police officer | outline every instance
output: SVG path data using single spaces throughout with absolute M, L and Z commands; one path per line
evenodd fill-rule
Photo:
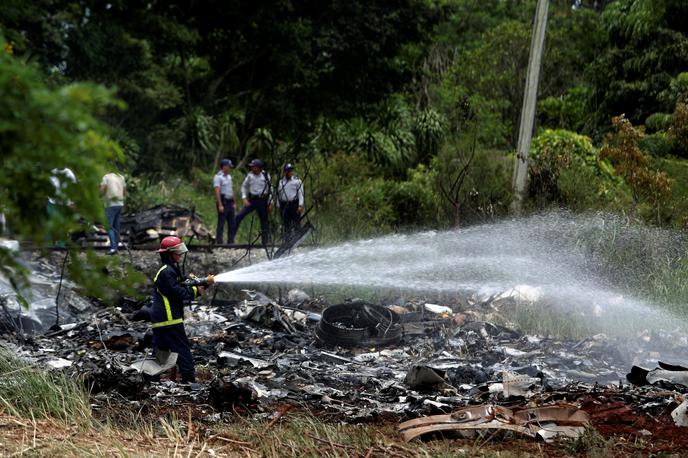
M 183 322 L 184 310 L 183 312 L 184 302 L 194 299 L 203 293 L 204 289 L 201 285 L 190 287 L 181 285 L 183 279 L 179 263 L 181 256 L 189 250 L 179 237 L 169 236 L 162 240 L 158 252 L 163 264 L 154 277 L 153 303 L 150 312 L 154 339 L 154 346 L 156 350 L 171 351 L 178 354 L 177 363 L 183 382 L 195 383 L 195 370 L 193 358 Z
M 284 167 L 284 176 L 279 180 L 277 191 L 277 203 L 282 221 L 285 241 L 290 239 L 300 228 L 300 216 L 304 210 L 304 191 L 302 181 L 294 175 L 294 167 L 291 163 L 287 163 Z
M 243 219 L 250 213 L 255 210 L 260 218 L 261 230 L 261 237 L 263 245 L 267 245 L 269 232 L 268 212 L 272 210 L 270 202 L 271 194 L 271 186 L 269 174 L 263 170 L 264 166 L 263 162 L 258 159 L 253 159 L 248 165 L 250 170 L 241 186 L 243 208 L 237 215 L 234 228 L 236 234 Z
M 229 244 L 234 243 L 234 236 L 236 231 L 234 229 L 236 204 L 234 198 L 233 184 L 232 177 L 230 173 L 234 167 L 232 161 L 228 159 L 222 159 L 220 163 L 221 169 L 213 178 L 213 184 L 217 208 L 218 219 L 216 231 L 216 244 L 223 244 L 223 231 L 225 222 L 227 223 L 228 239 Z

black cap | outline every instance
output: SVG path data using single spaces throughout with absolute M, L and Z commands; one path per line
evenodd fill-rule
M 285 163 L 284 170 L 285 172 L 290 170 L 294 170 L 294 168 L 293 164 L 289 163 L 287 163 L 286 165 Z
M 263 168 L 263 162 L 259 159 L 254 159 L 250 161 L 248 165 L 250 167 L 254 167 Z
M 220 165 L 221 167 L 228 166 L 232 168 L 234 168 L 234 166 L 231 160 L 226 158 L 220 161 Z

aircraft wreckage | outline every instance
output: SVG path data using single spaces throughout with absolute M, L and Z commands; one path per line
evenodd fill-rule
M 512 305 L 508 295 L 456 303 L 433 304 L 419 299 L 399 299 L 376 304 L 355 300 L 334 304 L 294 289 L 277 301 L 259 292 L 246 290 L 241 298 L 217 285 L 215 293 L 191 304 L 186 322 L 200 381 L 195 387 L 174 382 L 174 361 L 167 355 L 151 357 L 149 324 L 133 319 L 146 303 L 123 299 L 117 307 L 104 308 L 81 297 L 66 284 L 62 317 L 58 326 L 42 326 L 41 307 L 36 307 L 34 315 L 17 320 L 9 290 L 3 290 L 2 347 L 42 368 L 82 377 L 92 393 L 95 410 L 114 403 L 135 410 L 153 404 L 175 408 L 192 402 L 203 407 L 205 422 L 225 421 L 237 412 L 256 416 L 267 415 L 279 404 L 306 406 L 328 418 L 351 423 L 378 421 L 397 422 L 400 436 L 406 440 L 487 435 L 493 439 L 517 436 L 546 441 L 579 437 L 590 427 L 603 433 L 663 440 L 667 447 L 685 445 L 686 405 L 683 395 L 688 388 L 688 368 L 663 362 L 655 369 L 662 348 L 686 353 L 688 336 L 682 332 L 649 333 L 622 339 L 600 334 L 580 339 L 564 339 L 526 334 L 489 321 L 495 310 Z M 36 304 L 46 301 L 54 291 L 57 269 L 46 260 L 35 264 L 38 289 Z

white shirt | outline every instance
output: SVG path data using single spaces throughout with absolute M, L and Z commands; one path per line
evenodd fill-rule
M 213 178 L 213 188 L 220 188 L 220 193 L 222 198 L 229 199 L 234 199 L 233 185 L 233 181 L 230 174 L 225 174 L 221 169 Z
M 271 193 L 269 173 L 263 171 L 258 175 L 256 175 L 252 172 L 249 173 L 241 186 L 242 198 L 246 199 L 250 196 L 259 196 L 269 198 Z
M 104 186 L 104 199 L 105 207 L 120 206 L 124 205 L 124 197 L 126 186 L 125 180 L 122 175 L 115 173 L 108 173 L 102 177 L 101 185 Z
M 298 199 L 299 208 L 304 206 L 304 193 L 302 181 L 297 176 L 293 176 L 289 179 L 286 177 L 281 178 L 278 184 L 277 194 L 278 196 L 278 205 L 282 202 L 290 202 Z

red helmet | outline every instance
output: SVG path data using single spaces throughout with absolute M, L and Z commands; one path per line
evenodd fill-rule
M 176 254 L 182 254 L 187 252 L 188 250 L 186 246 L 180 238 L 175 236 L 168 236 L 161 241 L 160 248 L 157 252 L 168 252 Z

